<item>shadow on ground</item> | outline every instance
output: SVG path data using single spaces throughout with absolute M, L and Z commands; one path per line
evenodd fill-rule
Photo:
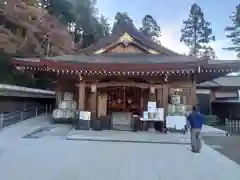
M 240 165 L 240 135 L 235 135 L 231 136 L 207 136 L 203 137 L 204 141 L 204 143 L 208 145 L 212 148 L 226 156 L 230 159 L 234 161 Z

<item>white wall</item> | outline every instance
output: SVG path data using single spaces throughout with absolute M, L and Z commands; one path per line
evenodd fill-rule
M 231 91 L 229 92 L 215 92 L 215 97 L 218 98 L 234 98 L 238 97 L 238 91 Z
M 196 92 L 198 94 L 210 94 L 211 90 L 207 89 L 197 89 Z

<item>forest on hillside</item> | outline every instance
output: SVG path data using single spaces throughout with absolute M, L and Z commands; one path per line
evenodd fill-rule
M 96 0 L 7 0 L 0 5 L 0 33 L 2 48 L 0 52 L 0 83 L 21 85 L 31 87 L 48 89 L 52 87 L 52 82 L 44 77 L 35 77 L 31 74 L 16 70 L 9 64 L 9 60 L 13 57 L 37 57 L 54 56 L 69 53 L 76 53 L 81 49 L 85 48 L 102 38 L 109 35 L 113 31 L 117 24 L 123 21 L 134 24 L 134 19 L 126 12 L 116 12 L 114 24 L 110 24 L 107 17 L 100 13 L 96 5 Z M 217 56 L 214 50 L 209 44 L 217 39 L 212 32 L 211 23 L 205 19 L 203 10 L 198 4 L 194 3 L 190 8 L 189 15 L 183 22 L 180 41 L 189 47 L 189 55 L 200 58 L 217 59 Z M 227 38 L 232 42 L 232 47 L 223 47 L 227 50 L 236 52 L 236 56 L 240 58 L 240 5 L 236 5 L 235 9 L 230 17 L 232 21 L 232 25 L 225 28 Z M 154 41 L 160 44 L 161 29 L 161 25 L 150 13 L 142 16 L 142 25 L 138 27 L 140 32 Z M 14 25 L 18 27 L 24 27 L 24 38 L 21 39 L 19 30 L 12 31 Z M 12 23 L 11 28 L 9 28 L 10 25 L 5 23 L 5 18 Z

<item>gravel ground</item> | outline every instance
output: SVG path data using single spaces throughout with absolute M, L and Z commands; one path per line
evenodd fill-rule
M 230 159 L 234 161 L 240 165 L 240 135 L 235 135 L 231 136 L 207 136 L 203 137 L 204 143 L 208 145 L 212 148 L 216 150 L 226 156 Z

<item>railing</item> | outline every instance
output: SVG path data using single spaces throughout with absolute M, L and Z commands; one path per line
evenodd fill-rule
M 45 114 L 51 113 L 52 109 L 51 105 L 45 105 L 45 107 L 35 107 L 27 109 L 17 111 L 8 113 L 0 113 L 0 129 L 2 129 L 6 127 L 17 123 L 22 122 L 27 119 L 37 116 L 44 113 Z
M 233 120 L 225 119 L 225 123 L 227 132 L 229 132 L 231 134 L 235 134 L 240 133 L 240 120 Z

